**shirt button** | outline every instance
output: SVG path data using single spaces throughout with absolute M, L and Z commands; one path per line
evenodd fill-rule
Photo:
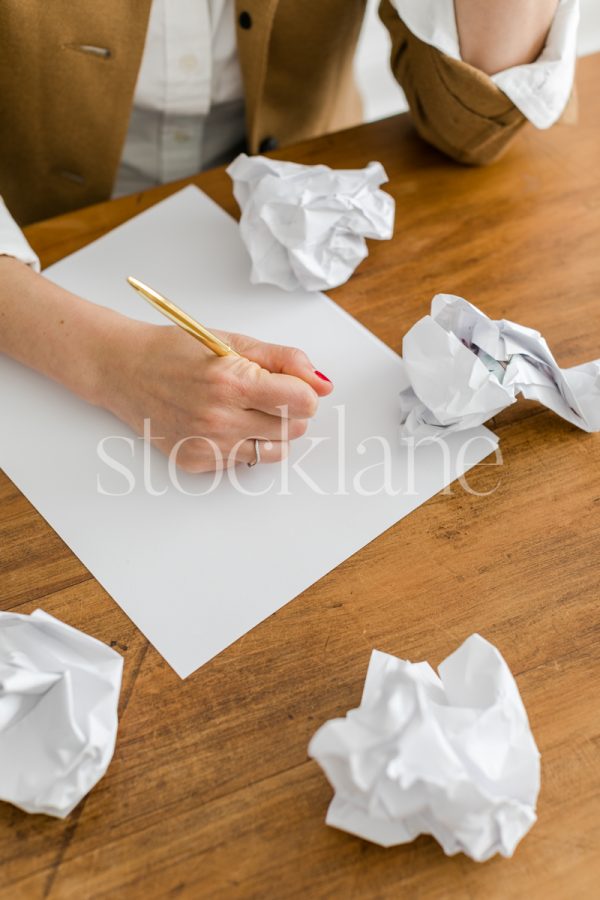
M 239 16 L 239 26 L 243 29 L 250 29 L 252 26 L 252 20 L 251 15 L 246 11 L 242 11 Z
M 277 149 L 279 145 L 277 139 L 271 136 L 266 136 L 261 142 L 259 146 L 259 152 L 264 153 L 272 151 Z
M 190 73 L 195 71 L 198 67 L 198 58 L 193 54 L 186 54 L 179 58 L 179 64 L 181 69 L 186 73 Z

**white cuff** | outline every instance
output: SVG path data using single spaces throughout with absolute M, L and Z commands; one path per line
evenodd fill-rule
M 40 263 L 38 258 L 27 241 L 23 233 L 10 214 L 1 196 L 0 199 L 0 256 L 4 255 L 13 257 L 32 267 L 35 271 L 40 272 Z
M 577 27 L 579 20 L 579 0 L 560 0 L 544 49 L 536 61 L 527 65 L 516 66 L 492 75 L 491 79 L 534 126 L 541 129 L 548 128 L 559 119 L 565 108 L 572 90 L 575 68 Z M 391 0 L 405 24 L 416 37 L 454 59 L 460 59 L 459 41 L 455 17 L 453 0 Z

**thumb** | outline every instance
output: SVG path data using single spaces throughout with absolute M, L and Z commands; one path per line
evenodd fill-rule
M 305 352 L 299 349 L 286 346 L 262 342 L 243 335 L 232 334 L 230 338 L 230 345 L 240 353 L 270 372 L 294 376 L 301 379 L 311 386 L 320 397 L 328 396 L 333 389 L 333 384 L 328 377 L 316 369 Z

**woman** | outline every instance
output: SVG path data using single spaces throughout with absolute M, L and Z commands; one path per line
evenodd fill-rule
M 182 438 L 196 433 L 213 440 L 227 459 L 229 450 L 243 439 L 237 462 L 255 462 L 255 437 L 262 439 L 260 461 L 278 461 L 287 453 L 289 441 L 303 434 L 320 398 L 333 388 L 301 351 L 230 335 L 226 339 L 248 359 L 216 359 L 178 330 L 131 321 L 70 294 L 36 274 L 37 261 L 17 225 L 183 176 L 231 158 L 243 147 L 260 152 L 360 121 L 360 104 L 352 76 L 353 58 L 366 0 L 164 0 L 55 0 L 8 0 L 0 6 L 2 129 L 0 148 L 0 189 L 7 206 L 0 205 L 0 349 L 116 414 L 139 432 L 148 417 L 165 453 Z M 425 139 L 463 163 L 486 163 L 497 157 L 527 118 L 545 128 L 562 115 L 571 90 L 578 0 L 440 0 L 383 0 L 380 13 L 392 36 L 392 70 L 406 91 L 416 128 Z M 189 440 L 177 461 L 191 472 L 214 468 L 215 460 L 206 440 Z

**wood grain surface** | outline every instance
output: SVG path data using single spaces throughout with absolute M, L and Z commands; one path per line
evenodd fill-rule
M 0 899 L 7 900 L 111 898 L 592 898 L 600 881 L 600 588 L 600 437 L 583 433 L 532 403 L 521 402 L 491 423 L 501 438 L 502 466 L 480 466 L 468 480 L 481 497 L 455 486 L 418 509 L 182 683 L 12 483 L 0 474 L 0 608 L 27 614 L 38 607 L 116 647 L 125 659 L 117 751 L 106 776 L 65 822 L 27 814 L 0 803 Z M 397 204 L 396 233 L 392 242 L 370 242 L 370 254 L 349 283 L 331 293 L 335 300 L 396 350 L 410 324 L 426 313 L 435 291 L 455 292 L 473 301 L 494 318 L 507 317 L 541 330 L 562 366 L 600 357 L 600 56 L 584 59 L 579 67 L 580 121 L 542 133 L 527 127 L 503 159 L 488 169 L 458 167 L 418 141 L 406 116 L 399 116 L 296 146 L 273 155 L 302 162 L 354 168 L 376 158 L 385 165 Z M 538 822 L 511 859 L 477 864 L 461 855 L 448 859 L 430 837 L 387 851 L 323 825 L 331 791 L 319 767 L 307 758 L 307 742 L 320 724 L 358 704 L 372 647 L 436 665 L 474 630 L 498 645 L 516 677 L 543 759 Z M 28 237 L 46 265 L 85 244 L 179 187 L 170 185 L 31 226 Z M 227 175 L 219 169 L 192 179 L 232 214 L 236 212 Z

